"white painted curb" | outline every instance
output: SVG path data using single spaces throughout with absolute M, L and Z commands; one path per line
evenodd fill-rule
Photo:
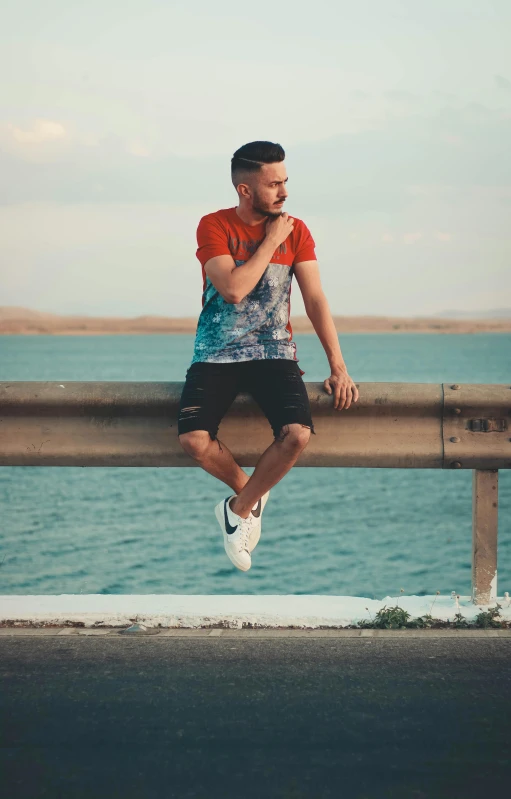
M 0 624 L 13 623 L 19 626 L 46 623 L 57 625 L 78 624 L 86 627 L 99 626 L 126 626 L 137 620 L 148 627 L 193 628 L 221 626 L 237 629 L 247 626 L 271 628 L 316 628 L 320 627 L 341 628 L 374 618 L 379 608 L 398 606 L 410 614 L 410 620 L 430 613 L 435 620 L 452 621 L 458 612 L 468 621 L 473 621 L 478 613 L 501 604 L 500 618 L 511 621 L 511 603 L 508 597 L 499 598 L 489 606 L 473 605 L 470 597 L 432 596 L 388 596 L 381 600 L 357 597 L 318 595 L 108 595 L 63 594 L 59 595 L 0 595 Z

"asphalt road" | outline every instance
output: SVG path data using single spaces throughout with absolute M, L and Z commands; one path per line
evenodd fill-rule
M 482 799 L 498 791 L 502 797 L 511 793 L 511 638 L 406 638 L 357 639 L 335 636 L 320 638 L 180 637 L 130 637 L 117 634 L 105 636 L 0 636 L 1 785 L 3 797 L 67 799 L 174 799 L 421 799 Z

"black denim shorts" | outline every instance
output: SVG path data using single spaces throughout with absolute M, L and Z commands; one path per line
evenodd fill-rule
M 220 422 L 239 392 L 248 392 L 257 403 L 270 423 L 275 439 L 283 440 L 282 426 L 293 423 L 299 423 L 308 427 L 315 433 L 308 396 L 297 362 L 289 359 L 267 359 L 227 363 L 195 362 L 189 367 L 181 397 L 178 420 L 178 435 L 196 430 L 207 430 L 212 440 L 216 439 Z

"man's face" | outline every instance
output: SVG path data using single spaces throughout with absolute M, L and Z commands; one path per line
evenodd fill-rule
M 283 162 L 269 164 L 264 164 L 258 172 L 250 174 L 250 188 L 252 196 L 252 206 L 253 210 L 265 216 L 279 216 L 282 212 L 284 202 L 288 195 L 286 184 L 288 179 L 285 166 Z

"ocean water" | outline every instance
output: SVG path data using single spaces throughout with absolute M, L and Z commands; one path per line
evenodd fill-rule
M 262 535 L 250 572 L 240 573 L 227 560 L 213 508 L 229 492 L 225 485 L 199 468 L 136 468 L 0 467 L 0 594 L 123 593 L 244 594 L 324 594 L 364 596 L 378 599 L 401 594 L 469 593 L 471 572 L 471 470 L 335 468 L 294 468 L 273 489 L 264 514 Z M 193 335 L 149 336 L 0 336 L 0 380 L 182 381 L 192 356 Z M 357 381 L 509 383 L 511 376 L 511 334 L 444 335 L 404 334 L 341 334 L 340 343 L 351 377 Z M 511 471 L 499 471 L 499 595 L 511 588 Z M 316 335 L 296 335 L 298 354 L 305 381 L 323 381 L 329 373 L 327 360 Z

